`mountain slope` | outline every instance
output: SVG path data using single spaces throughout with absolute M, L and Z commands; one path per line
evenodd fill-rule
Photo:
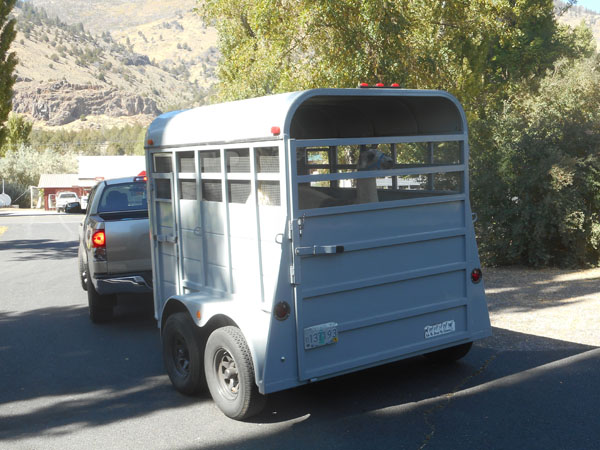
M 145 123 L 161 111 L 201 104 L 207 86 L 211 86 L 217 51 L 210 45 L 194 44 L 200 56 L 190 57 L 191 50 L 177 48 L 176 44 L 171 48 L 152 30 L 167 26 L 182 28 L 178 21 L 183 19 L 186 26 L 195 18 L 190 11 L 185 18 L 183 12 L 166 25 L 162 21 L 147 25 L 148 38 L 137 32 L 138 41 L 131 42 L 126 33 L 121 36 L 123 44 L 106 32 L 95 36 L 82 25 L 70 25 L 27 3 L 21 3 L 14 11 L 17 21 L 17 36 L 11 48 L 18 56 L 19 64 L 16 70 L 17 80 L 15 87 L 14 110 L 28 115 L 35 120 L 37 125 L 64 125 L 85 116 L 103 115 L 113 117 L 141 115 L 140 120 Z M 163 56 L 159 60 L 141 52 L 154 47 L 161 50 Z M 87 117 L 84 127 L 94 127 L 93 117 Z M 199 35 L 208 34 L 197 26 Z

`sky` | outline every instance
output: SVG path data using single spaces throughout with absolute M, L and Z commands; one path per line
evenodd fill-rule
M 582 6 L 586 8 L 594 11 L 600 13 L 600 0 L 578 0 L 577 3 L 578 6 Z

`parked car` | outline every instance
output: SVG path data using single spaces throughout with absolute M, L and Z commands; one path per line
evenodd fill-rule
M 80 202 L 81 209 L 85 211 L 87 208 L 88 203 L 89 195 L 86 194 L 81 197 Z
M 102 181 L 96 185 L 91 192 L 85 217 L 80 226 L 78 261 L 80 281 L 83 289 L 87 291 L 90 318 L 93 323 L 105 322 L 111 319 L 117 299 L 116 295 L 126 293 L 152 293 L 152 279 L 146 185 L 146 177 L 130 177 Z
M 64 212 L 67 204 L 75 202 L 79 202 L 79 198 L 76 193 L 72 192 L 59 192 L 56 198 L 56 208 L 57 212 Z

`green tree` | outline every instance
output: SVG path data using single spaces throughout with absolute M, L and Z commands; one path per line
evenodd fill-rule
M 489 118 L 494 127 L 488 127 L 487 151 L 473 154 L 474 161 L 472 198 L 480 219 L 476 224 L 480 241 L 480 250 L 484 259 L 491 264 L 521 264 L 539 266 L 580 266 L 600 264 L 600 109 L 600 60 L 595 56 L 573 62 L 562 60 L 540 82 L 539 90 L 534 93 L 521 92 L 504 101 L 504 108 Z
M 357 2 L 350 0 L 319 1 L 315 0 L 207 0 L 198 3 L 206 22 L 214 22 L 219 32 L 219 45 L 222 56 L 219 64 L 220 100 L 227 100 L 316 87 L 355 87 L 360 81 L 389 83 L 396 82 L 407 88 L 442 88 L 458 96 L 469 111 L 475 111 L 491 102 L 497 103 L 507 96 L 511 84 L 543 74 L 558 57 L 573 54 L 566 38 L 562 39 L 553 12 L 553 0 L 474 0 L 470 1 L 368 0 Z
M 4 145 L 0 147 L 0 156 L 4 156 L 7 150 L 11 149 L 14 150 L 18 148 L 21 144 L 28 145 L 30 142 L 30 136 L 32 129 L 32 123 L 26 120 L 24 116 L 16 114 L 11 112 L 8 117 L 8 120 L 6 126 L 6 133 Z
M 12 88 L 15 81 L 15 77 L 13 73 L 17 63 L 17 59 L 14 52 L 9 52 L 10 46 L 16 35 L 15 27 L 17 21 L 9 16 L 15 4 L 15 0 L 1 0 L 0 3 L 0 146 L 3 144 L 6 133 L 6 129 L 4 125 L 12 108 L 12 97 L 13 93 Z

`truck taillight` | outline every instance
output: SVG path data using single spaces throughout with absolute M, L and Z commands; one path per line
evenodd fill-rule
M 104 230 L 98 230 L 93 233 L 92 238 L 93 248 L 105 247 L 106 245 L 106 239 Z

